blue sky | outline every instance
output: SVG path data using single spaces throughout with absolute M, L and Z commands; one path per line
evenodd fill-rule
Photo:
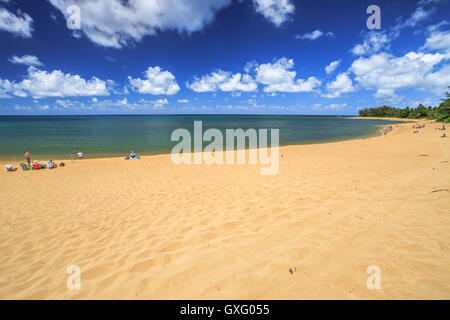
M 0 0 L 0 115 L 38 114 L 166 114 L 171 113 L 320 114 L 357 114 L 358 109 L 386 104 L 399 107 L 414 106 L 418 104 L 437 105 L 450 84 L 450 30 L 450 0 L 396 0 L 386 1 L 344 0 L 336 1 L 314 0 L 131 0 L 127 1 L 111 0 L 83 1 L 55 0 Z M 369 30 L 366 25 L 368 6 L 374 4 L 381 8 L 381 30 Z M 80 10 L 79 20 L 74 12 L 66 9 L 74 3 Z

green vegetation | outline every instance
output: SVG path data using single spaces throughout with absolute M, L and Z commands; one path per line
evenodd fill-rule
M 447 98 L 442 100 L 443 102 L 437 107 L 426 107 L 421 104 L 415 108 L 411 108 L 407 107 L 402 109 L 393 107 L 386 106 L 382 106 L 377 108 L 369 108 L 363 109 L 358 112 L 361 117 L 388 117 L 403 118 L 418 119 L 420 118 L 435 119 L 440 122 L 450 123 L 450 93 L 447 91 L 446 96 Z

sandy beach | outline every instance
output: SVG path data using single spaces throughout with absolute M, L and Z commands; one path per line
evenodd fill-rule
M 147 156 L 139 160 L 125 161 L 120 158 L 73 160 L 66 162 L 66 167 L 53 170 L 0 172 L 0 299 L 450 299 L 450 139 L 440 138 L 442 131 L 433 130 L 441 124 L 423 121 L 427 126 L 414 135 L 411 123 L 400 124 L 386 136 L 324 144 L 280 147 L 280 172 L 273 176 L 261 176 L 259 165 L 174 165 L 169 155 Z M 367 289 L 367 267 L 377 265 L 381 271 L 381 290 Z M 70 264 L 81 268 L 81 290 L 69 290 L 66 285 Z

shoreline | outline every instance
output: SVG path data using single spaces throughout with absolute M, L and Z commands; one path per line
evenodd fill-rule
M 371 120 L 369 119 L 378 120 L 396 121 L 408 123 L 411 122 L 421 122 L 426 121 L 435 122 L 435 120 L 425 119 L 411 119 L 403 118 L 383 117 L 366 117 L 357 116 L 353 117 L 343 117 L 348 119 L 352 119 Z
M 43 170 L 30 174 L 0 173 L 0 241 L 0 299 L 307 299 L 450 299 L 450 248 L 448 244 L 450 195 L 450 140 L 439 138 L 438 124 L 427 124 L 420 134 L 413 134 L 409 123 L 403 123 L 385 136 L 328 143 L 280 147 L 280 170 L 276 176 L 261 176 L 258 165 L 173 165 L 168 154 L 144 157 L 137 161 L 124 161 L 120 158 L 85 159 L 55 170 Z M 81 268 L 81 290 L 70 290 L 66 287 L 67 267 L 75 264 Z M 366 269 L 372 265 L 380 266 L 381 272 L 381 290 L 368 290 Z

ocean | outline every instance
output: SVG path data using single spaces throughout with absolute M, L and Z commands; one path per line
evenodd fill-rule
M 83 152 L 87 158 L 123 156 L 127 154 L 132 150 L 141 155 L 147 155 L 169 153 L 177 143 L 170 140 L 172 131 L 178 128 L 188 129 L 193 134 L 193 121 L 203 121 L 203 132 L 210 128 L 217 128 L 223 132 L 227 129 L 247 128 L 262 129 L 279 129 L 280 139 L 280 146 L 330 142 L 374 136 L 379 134 L 379 129 L 386 125 L 396 123 L 388 120 L 360 119 L 353 119 L 329 116 L 218 115 L 135 115 L 105 116 L 0 116 L 0 159 L 4 161 L 22 161 L 24 153 L 30 148 L 33 159 L 70 159 L 79 151 Z

